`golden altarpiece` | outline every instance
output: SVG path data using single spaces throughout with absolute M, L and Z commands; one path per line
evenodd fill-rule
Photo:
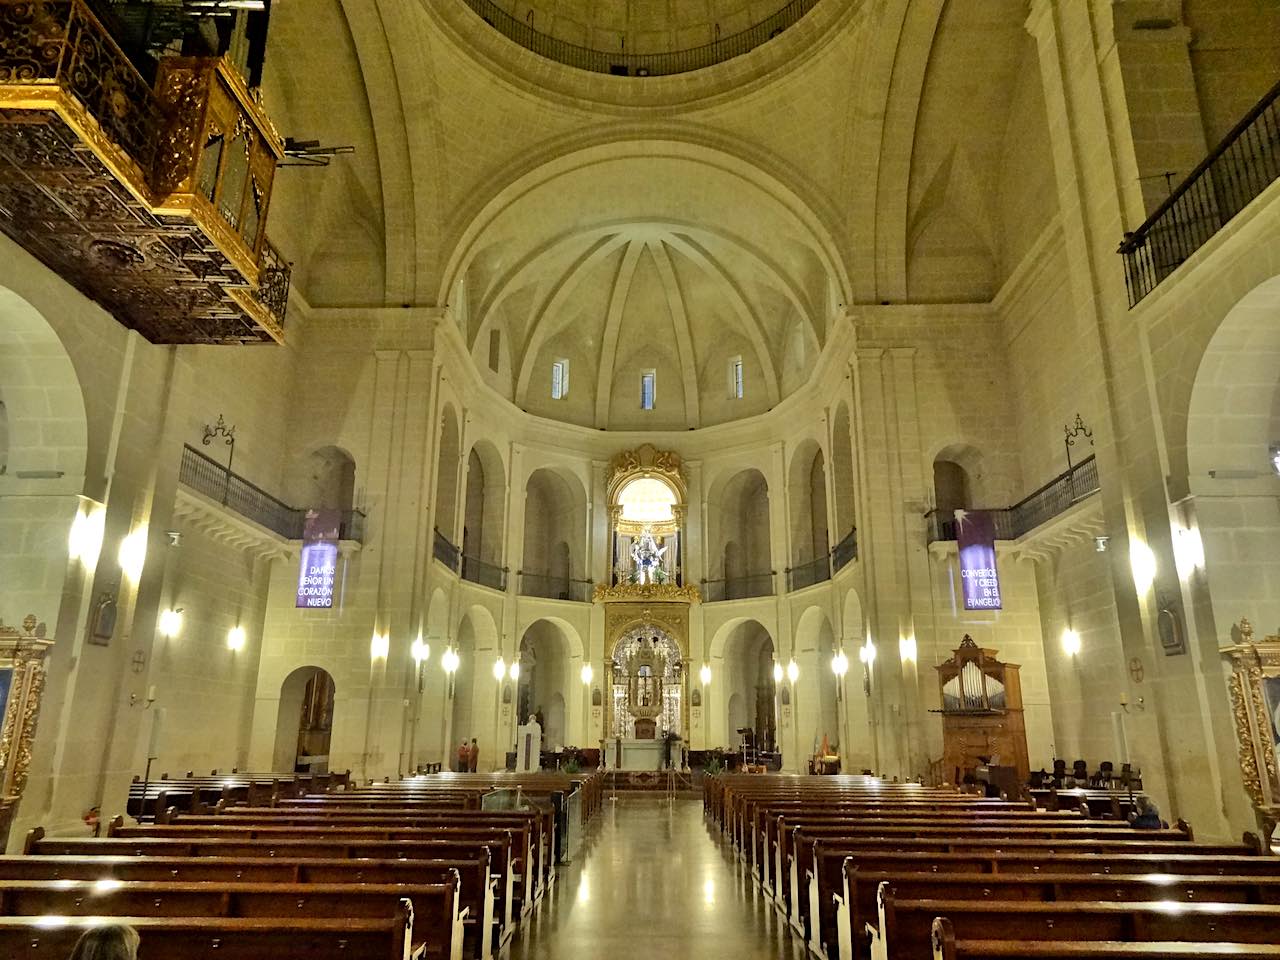
M 942 773 L 946 780 L 958 782 L 981 766 L 997 766 L 1015 769 L 1016 783 L 1025 783 L 1029 776 L 1029 761 L 1019 677 L 1019 665 L 998 661 L 996 650 L 981 648 L 967 633 L 950 659 L 936 666 L 940 686 L 943 727 Z
M 604 754 L 610 767 L 651 771 L 681 760 L 680 742 L 687 742 L 690 725 L 690 681 L 688 665 L 690 606 L 701 598 L 696 587 L 684 585 L 682 565 L 687 485 L 679 455 L 644 445 L 612 459 L 607 480 L 612 566 L 611 582 L 597 586 L 593 600 L 605 606 L 603 691 L 593 691 L 592 703 L 603 702 Z
M 1251 623 L 1243 618 L 1237 628 L 1238 641 L 1220 650 L 1233 669 L 1228 681 L 1241 770 L 1244 785 L 1255 809 L 1264 844 L 1270 846 L 1280 819 L 1280 636 L 1268 636 L 1259 642 L 1255 640 Z
M 20 630 L 0 622 L 0 753 L 0 841 L 7 843 L 9 829 L 27 782 L 32 756 L 32 749 L 45 683 L 45 657 L 54 642 L 37 635 L 38 623 L 36 616 L 28 614 L 24 619 Z

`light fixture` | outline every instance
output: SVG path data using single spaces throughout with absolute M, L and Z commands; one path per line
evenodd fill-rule
M 1108 550 L 1109 536 L 1094 536 L 1095 551 L 1099 553 L 1104 553 Z
M 513 682 L 518 682 L 521 672 L 521 666 L 518 661 L 511 664 L 508 671 L 508 675 Z
M 1078 632 L 1073 629 L 1068 628 L 1064 630 L 1062 637 L 1062 645 L 1064 652 L 1067 656 L 1074 657 L 1080 653 L 1082 648 L 1081 638 Z
M 1194 571 L 1204 566 L 1204 553 L 1203 542 L 1198 529 L 1186 529 L 1174 524 L 1172 530 L 1175 565 L 1180 579 L 1184 581 L 1188 580 Z
M 583 684 L 588 685 L 592 684 L 594 673 L 591 663 L 586 663 L 582 666 L 580 675 Z
M 904 663 L 916 661 L 918 651 L 916 638 L 912 635 L 900 637 L 899 644 L 900 659 Z
M 372 660 L 384 659 L 388 657 L 390 641 L 389 634 L 380 633 L 375 630 L 371 637 L 370 646 L 370 656 Z
M 831 666 L 833 671 L 837 677 L 843 679 L 848 670 L 849 661 L 842 649 L 832 657 Z
M 117 557 L 120 567 L 127 577 L 135 584 L 139 581 L 145 563 L 147 543 L 147 525 L 136 528 L 121 541 Z
M 859 658 L 862 663 L 869 667 L 874 663 L 877 653 L 877 649 L 869 634 L 864 644 L 859 650 Z
M 776 684 L 781 682 L 784 675 L 784 671 L 782 665 L 779 663 L 775 662 L 773 668 L 773 677 Z
M 1154 582 L 1157 570 L 1156 557 L 1148 545 L 1135 538 L 1130 538 L 1130 560 L 1135 586 L 1139 594 L 1145 594 L 1151 587 Z
M 160 614 L 158 622 L 158 630 L 161 635 L 168 638 L 175 638 L 181 631 L 183 623 L 182 608 L 176 609 L 165 609 Z
M 96 564 L 103 540 L 105 521 L 105 510 L 96 506 L 89 506 L 87 510 L 77 512 L 72 522 L 68 538 L 70 560 L 79 560 L 85 568 L 93 568 Z
M 800 671 L 798 665 L 794 659 L 791 659 L 788 664 L 786 670 L 789 681 L 793 684 L 797 681 Z
M 452 647 L 448 647 L 442 656 L 441 661 L 442 668 L 447 674 L 451 675 L 459 668 L 460 660 L 458 653 Z
M 500 681 L 504 678 L 506 671 L 506 665 L 504 660 L 500 655 L 496 660 L 493 667 L 493 674 L 496 680 Z
M 422 637 L 418 636 L 411 645 L 410 654 L 416 666 L 421 667 L 422 664 L 429 659 L 430 649 L 428 644 L 424 642 Z
M 1271 463 L 1275 472 L 1280 476 L 1280 444 L 1273 444 L 1270 448 L 1270 457 Z
M 238 652 L 244 648 L 246 641 L 246 633 L 243 627 L 239 626 L 235 626 L 228 632 L 227 639 L 227 647 L 234 652 Z
M 709 685 L 712 678 L 712 671 L 709 664 L 704 663 L 701 668 L 699 676 L 703 686 Z

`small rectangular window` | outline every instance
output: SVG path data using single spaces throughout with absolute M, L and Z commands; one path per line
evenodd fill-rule
M 553 362 L 552 371 L 551 396 L 556 400 L 564 399 L 567 395 L 569 388 L 569 361 L 565 359 L 560 359 Z
M 641 373 L 640 396 L 641 410 L 654 410 L 656 397 L 656 371 L 648 370 Z
M 490 369 L 494 372 L 499 372 L 500 366 L 500 331 L 495 329 L 490 331 L 489 344 L 489 355 L 488 362 Z
M 731 358 L 729 365 L 729 387 L 730 397 L 734 399 L 742 399 L 744 395 L 744 375 L 742 357 Z

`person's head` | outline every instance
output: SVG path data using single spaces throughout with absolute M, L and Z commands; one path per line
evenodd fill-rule
M 477 740 L 478 739 L 474 738 L 471 740 L 471 744 L 473 747 L 477 746 Z
M 136 960 L 139 943 L 139 935 L 133 928 L 123 925 L 105 925 L 90 929 L 83 934 L 74 948 L 69 960 Z
M 1159 816 L 1159 810 L 1155 803 L 1148 797 L 1144 795 L 1138 797 L 1136 803 L 1138 814 L 1143 815 Z

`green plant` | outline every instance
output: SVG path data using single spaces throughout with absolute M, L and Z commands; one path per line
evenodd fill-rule
M 704 774 L 709 775 L 717 775 L 723 771 L 723 764 L 719 756 L 713 755 L 707 761 L 704 767 Z
M 577 757 L 571 757 L 564 765 L 564 771 L 569 774 L 577 774 L 581 772 L 581 767 Z

